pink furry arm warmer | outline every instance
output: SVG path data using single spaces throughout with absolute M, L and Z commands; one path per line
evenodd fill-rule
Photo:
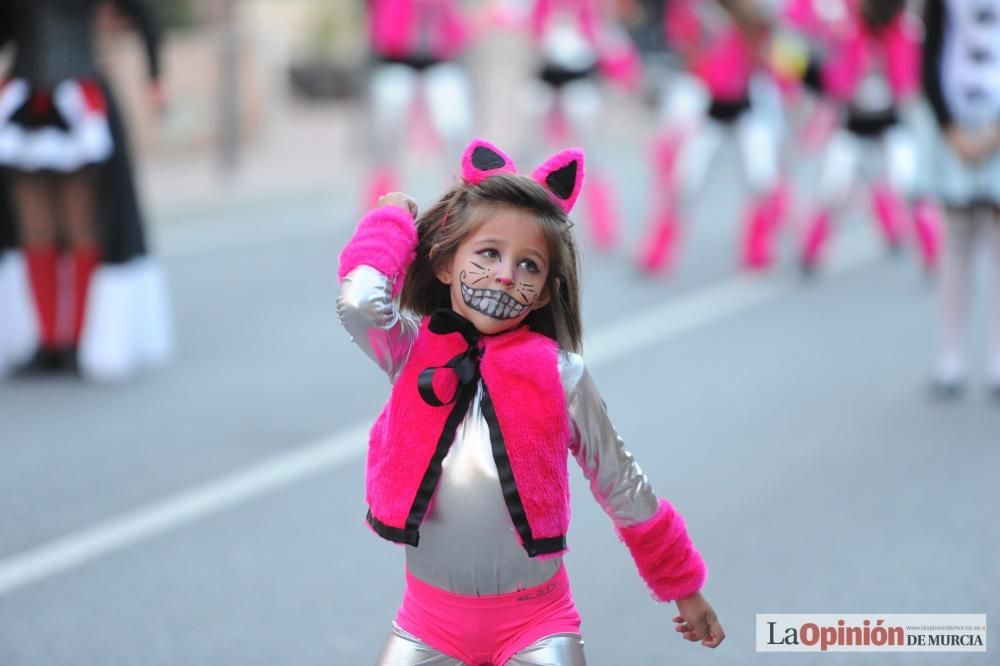
M 394 205 L 386 205 L 370 211 L 359 223 L 351 239 L 341 252 L 339 260 L 338 278 L 341 282 L 352 270 L 361 265 L 370 266 L 390 278 L 393 283 L 393 295 L 397 294 L 401 289 L 406 271 L 414 259 L 417 243 L 417 233 L 411 212 Z
M 674 601 L 699 591 L 705 582 L 707 575 L 706 565 L 694 547 L 687 533 L 682 516 L 676 512 L 669 502 L 661 498 L 659 510 L 651 519 L 637 525 L 616 528 L 620 537 L 629 549 L 640 574 L 658 601 Z

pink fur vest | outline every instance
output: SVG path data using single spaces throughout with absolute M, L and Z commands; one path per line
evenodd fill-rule
M 367 464 L 366 497 L 369 507 L 367 522 L 377 534 L 391 541 L 418 546 L 419 529 L 440 477 L 442 462 L 453 441 L 456 428 L 465 417 L 480 376 L 485 386 L 480 408 L 488 423 L 502 490 L 514 526 L 529 556 L 552 555 L 564 551 L 569 519 L 568 453 L 571 429 L 558 366 L 558 347 L 554 341 L 523 326 L 495 336 L 479 336 L 468 322 L 453 313 L 444 318 L 439 311 L 423 321 L 408 360 L 394 386 L 388 402 L 371 430 Z M 455 394 L 456 400 L 445 402 L 444 398 Z

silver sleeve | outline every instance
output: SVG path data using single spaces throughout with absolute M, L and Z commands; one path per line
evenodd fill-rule
M 361 265 L 349 273 L 343 280 L 337 302 L 337 308 L 339 319 L 354 343 L 380 367 L 389 377 L 393 383 L 405 364 L 419 329 L 419 319 L 400 312 L 392 296 L 392 284 L 389 278 L 371 266 Z
M 575 431 L 570 450 L 589 482 L 592 494 L 617 527 L 627 527 L 644 522 L 655 515 L 659 507 L 659 500 L 635 458 L 628 450 L 613 426 L 604 403 L 579 355 L 563 352 L 560 359 L 560 370 L 567 399 L 567 406 Z

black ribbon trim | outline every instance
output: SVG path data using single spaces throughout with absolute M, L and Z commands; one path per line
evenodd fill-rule
M 416 547 L 419 542 L 419 533 L 409 531 L 406 529 L 389 526 L 375 517 L 369 508 L 366 519 L 371 528 L 381 537 L 392 542 L 407 544 Z
M 492 400 L 489 394 L 488 388 L 484 386 L 483 394 L 480 403 L 482 413 L 487 422 L 489 429 L 493 455 L 497 468 L 503 496 L 509 513 L 515 528 L 529 557 L 559 552 L 566 549 L 565 535 L 540 539 L 534 538 L 518 491 L 506 446 Z
M 466 351 L 454 357 L 443 366 L 423 369 L 418 377 L 418 391 L 422 399 L 431 406 L 438 407 L 453 404 L 436 445 L 434 453 L 422 479 L 407 518 L 404 529 L 387 527 L 385 535 L 373 524 L 376 533 L 390 540 L 417 546 L 419 541 L 419 529 L 439 480 L 442 470 L 442 463 L 454 440 L 457 428 L 464 418 L 475 396 L 479 377 L 479 360 L 481 353 L 479 346 L 479 334 L 473 324 L 450 309 L 439 309 L 432 312 L 428 330 L 436 334 L 461 333 L 468 345 Z M 433 382 L 434 372 L 446 368 L 453 370 L 459 380 L 456 390 L 449 400 L 441 400 L 434 391 Z

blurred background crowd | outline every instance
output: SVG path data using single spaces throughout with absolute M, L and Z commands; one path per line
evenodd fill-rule
M 131 277 L 96 269 L 146 257 L 144 226 L 126 141 L 131 137 L 141 157 L 144 196 L 168 216 L 192 204 L 336 181 L 356 197 L 359 211 L 385 191 L 424 187 L 425 197 L 446 183 L 462 146 L 474 135 L 487 134 L 522 156 L 537 156 L 545 145 L 583 144 L 590 161 L 582 232 L 596 249 L 608 253 L 627 243 L 634 265 L 650 277 L 671 273 L 689 230 L 688 212 L 718 178 L 720 146 L 736 145 L 747 199 L 735 214 L 737 264 L 750 271 L 771 270 L 786 244 L 801 272 L 812 274 L 822 265 L 843 212 L 861 199 L 889 249 L 914 253 L 928 272 L 939 272 L 940 348 L 931 379 L 935 394 L 942 399 L 960 394 L 965 376 L 965 325 L 974 245 L 996 255 L 997 123 L 996 9 L 990 2 L 946 3 L 852 0 L 673 0 L 547 0 L 318 2 L 208 0 L 26 3 L 6 0 L 5 40 L 10 44 L 0 159 L 4 164 L 4 237 L 11 252 L 5 272 L 5 324 L 0 329 L 0 365 L 6 372 L 71 369 L 95 379 L 118 379 L 170 357 L 173 341 L 166 282 L 152 258 Z M 61 116 L 89 111 L 61 109 L 56 85 L 77 80 L 103 121 L 64 133 L 85 142 L 111 127 L 107 150 L 56 145 Z M 1000 397 L 1000 296 L 992 295 L 988 381 Z M 620 192 L 625 169 L 641 173 L 645 190 Z M 74 279 L 53 277 L 61 254 L 74 254 L 63 267 Z M 811 163 L 817 168 L 809 188 L 795 179 Z M 123 125 L 112 90 L 121 96 L 128 128 Z M 98 206 L 89 216 L 70 214 Z
M 647 465 L 673 468 L 671 454 L 652 445 L 670 440 L 710 451 L 719 466 L 708 485 L 678 478 L 676 496 L 692 503 L 691 525 L 726 525 L 726 534 L 700 535 L 703 553 L 740 581 L 712 600 L 745 613 L 793 606 L 978 612 L 996 601 L 998 528 L 977 520 L 1000 500 L 987 471 L 995 470 L 1000 408 L 1000 0 L 0 0 L 0 663 L 66 663 L 67 654 L 89 655 L 82 663 L 182 663 L 280 663 L 294 644 L 302 663 L 368 663 L 397 596 L 389 581 L 371 590 L 349 573 L 364 560 L 387 557 L 359 526 L 346 552 L 327 524 L 360 526 L 362 430 L 386 394 L 382 379 L 360 361 L 335 322 L 336 258 L 356 221 L 381 193 L 403 190 L 427 208 L 456 176 L 461 148 L 482 135 L 526 166 L 568 144 L 585 147 L 589 172 L 575 222 L 584 250 L 585 350 L 608 398 Z M 96 565 L 70 585 L 55 575 L 276 488 L 302 483 L 296 492 L 266 510 L 247 502 L 263 532 L 234 522 L 129 561 L 105 576 Z M 589 614 L 598 664 L 605 638 L 660 625 L 612 606 Z M 190 508 L 188 490 L 231 479 L 254 466 L 251 486 L 210 486 L 227 498 Z M 178 643 L 134 623 L 151 604 L 165 629 L 192 632 Z M 867 516 L 852 526 L 834 516 L 841 539 L 833 544 L 814 516 L 833 507 L 837 516 Z M 795 538 L 756 522 L 780 511 L 799 512 Z M 69 599 L 92 611 L 77 631 L 56 612 Z M 921 540 L 930 515 L 949 526 L 933 550 Z M 889 499 L 901 522 L 878 522 L 871 510 Z M 734 544 L 763 535 L 770 545 L 751 557 Z M 288 467 L 281 457 L 297 441 L 310 457 Z M 619 591 L 597 582 L 581 609 Z M 202 613 L 233 616 L 205 633 Z M 839 573 L 819 583 L 805 560 Z M 243 597 L 258 584 L 281 603 Z M 966 563 L 937 580 L 942 557 Z M 285 590 L 260 582 L 279 567 Z M 637 645 L 634 663 L 663 663 Z M 171 558 L 180 553 L 184 575 L 172 579 Z M 295 628 L 282 625 L 276 609 L 298 619 Z M 322 491 L 303 481 L 322 472 Z M 842 573 L 865 583 L 837 585 Z M 356 612 L 335 601 L 358 598 Z M 846 551 L 872 555 L 864 565 Z

